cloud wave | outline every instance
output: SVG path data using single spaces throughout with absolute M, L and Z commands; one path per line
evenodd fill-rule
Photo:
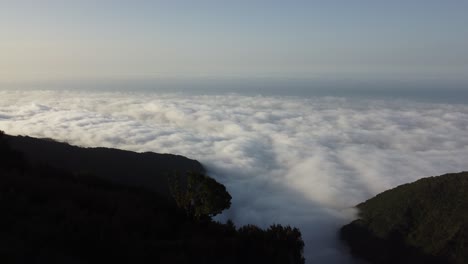
M 355 217 L 352 206 L 382 191 L 423 177 L 468 169 L 468 106 L 401 101 L 365 100 L 326 97 L 314 98 L 226 95 L 195 96 L 176 94 L 57 91 L 0 91 L 0 128 L 8 133 L 52 138 L 83 146 L 100 146 L 121 148 L 136 151 L 149 151 L 180 154 L 200 160 L 214 177 L 226 185 L 233 197 L 233 207 L 219 219 L 231 218 L 238 224 L 252 223 L 265 226 L 275 223 L 296 225 L 301 228 L 306 245 L 306 257 L 319 263 L 353 263 L 336 237 L 338 228 Z

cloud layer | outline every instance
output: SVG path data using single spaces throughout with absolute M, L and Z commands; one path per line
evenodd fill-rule
M 145 93 L 30 91 L 26 92 L 0 91 L 0 129 L 10 133 L 52 138 L 83 146 L 101 146 L 121 148 L 136 151 L 149 151 L 181 154 L 201 161 L 213 176 L 226 185 L 233 198 L 233 207 L 219 219 L 231 218 L 238 224 L 251 223 L 266 226 L 275 223 L 288 224 L 300 227 L 306 244 L 306 257 L 319 263 L 352 263 L 336 236 L 337 229 L 354 217 L 353 206 L 386 189 L 424 177 L 468 169 L 468 106 L 420 103 L 408 101 L 356 100 L 340 98 L 308 98 L 229 95 L 219 96 L 198 96 Z

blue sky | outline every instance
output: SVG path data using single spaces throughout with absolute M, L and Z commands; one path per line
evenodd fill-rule
M 195 77 L 222 78 L 226 77 L 325 78 L 445 79 L 468 79 L 468 1 L 447 0 L 409 1 L 396 0 L 392 1 L 365 0 L 347 1 L 179 1 L 88 1 L 47 0 L 39 1 L 0 1 L 0 81 L 138 78 L 190 78 Z

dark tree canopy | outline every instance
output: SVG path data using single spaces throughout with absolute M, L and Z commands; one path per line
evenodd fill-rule
M 341 231 L 342 238 L 350 245 L 353 253 L 357 256 L 365 258 L 373 263 L 452 263 L 461 264 L 467 263 L 468 257 L 468 172 L 462 172 L 433 177 L 424 178 L 412 183 L 402 185 L 382 193 L 357 206 L 360 211 L 359 219 L 344 227 Z
M 289 227 L 273 226 L 265 230 L 251 225 L 237 229 L 232 221 L 226 224 L 213 221 L 210 217 L 229 207 L 231 197 L 222 184 L 202 174 L 190 173 L 183 177 L 174 177 L 173 185 L 178 203 L 191 212 L 191 216 L 179 209 L 171 198 L 159 194 L 149 189 L 110 182 L 100 176 L 78 170 L 68 170 L 55 167 L 58 163 L 41 163 L 17 151 L 11 136 L 5 135 L 3 142 L 0 135 L 0 206 L 2 213 L 0 220 L 0 263 L 133 263 L 210 264 L 219 263 L 234 264 L 238 263 L 247 264 L 269 263 L 274 264 L 304 264 L 302 253 L 303 244 L 299 230 Z
M 172 194 L 179 208 L 184 209 L 189 216 L 192 216 L 198 219 L 205 216 L 211 217 L 216 215 L 229 208 L 231 204 L 231 195 L 226 190 L 225 186 L 217 182 L 217 181 L 210 177 L 200 173 L 189 172 L 183 180 L 179 175 L 174 175 L 170 180 Z M 186 184 L 181 183 L 185 180 Z

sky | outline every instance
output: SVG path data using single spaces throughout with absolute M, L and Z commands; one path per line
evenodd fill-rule
M 286 78 L 345 78 L 366 79 L 370 78 L 462 80 L 468 79 L 468 1 L 448 0 L 381 1 L 377 0 L 332 1 L 263 1 L 259 0 L 243 1 L 141 1 L 105 0 L 101 1 L 33 0 L 0 0 L 0 82 L 13 82 L 55 80 L 171 78 L 253 78 L 257 77 Z

